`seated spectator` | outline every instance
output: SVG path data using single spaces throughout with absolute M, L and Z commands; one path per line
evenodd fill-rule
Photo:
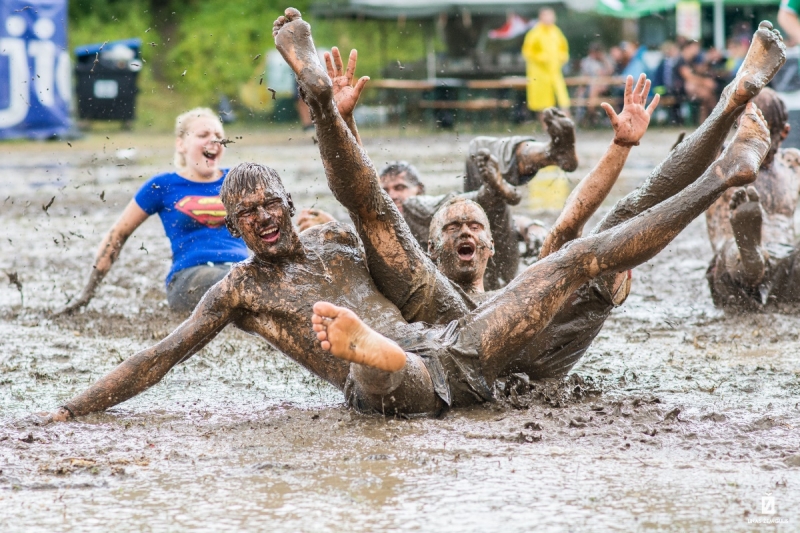
M 706 63 L 704 63 L 699 42 L 692 40 L 685 43 L 681 49 L 680 56 L 675 66 L 675 78 L 678 94 L 687 99 L 699 105 L 699 113 L 696 122 L 702 122 L 707 118 L 717 101 L 717 83 L 713 76 L 709 74 Z
M 679 45 L 671 41 L 666 41 L 661 45 L 662 59 L 653 74 L 653 92 L 662 96 L 671 96 L 675 99 L 675 103 L 671 106 L 667 105 L 663 107 L 669 112 L 669 123 L 682 124 L 683 121 L 680 112 L 680 107 L 681 101 L 675 79 L 676 77 L 675 69 L 680 53 Z
M 602 78 L 612 75 L 614 71 L 614 65 L 608 56 L 606 56 L 602 43 L 595 41 L 590 44 L 587 57 L 583 58 L 580 63 L 580 75 L 593 78 L 588 85 L 580 87 L 577 92 L 577 96 L 587 98 L 586 112 L 580 121 L 582 125 L 592 124 L 596 121 L 597 115 L 597 109 L 599 102 L 598 98 L 608 92 L 609 88 L 608 84 L 603 82 Z

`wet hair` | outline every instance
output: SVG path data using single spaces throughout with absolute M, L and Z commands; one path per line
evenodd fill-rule
M 404 174 L 408 182 L 415 186 L 424 188 L 418 171 L 414 166 L 405 161 L 396 161 L 387 164 L 379 171 L 379 178 L 382 179 L 389 176 L 398 176 Z
M 764 88 L 757 96 L 752 99 L 753 103 L 760 109 L 768 125 L 774 143 L 775 137 L 779 137 L 788 121 L 788 112 L 784 101 L 772 88 Z
M 195 119 L 203 117 L 210 118 L 216 121 L 222 130 L 222 123 L 217 114 L 209 108 L 201 107 L 197 107 L 181 114 L 176 118 L 175 125 L 175 134 L 176 138 L 182 138 L 188 133 L 190 125 Z M 174 165 L 179 169 L 183 169 L 186 165 L 185 156 L 176 150 L 173 161 Z
M 273 168 L 255 163 L 240 163 L 231 169 L 226 176 L 220 189 L 220 198 L 228 213 L 233 213 L 237 204 L 237 200 L 245 194 L 263 189 L 272 191 L 288 200 L 288 195 L 277 171 Z M 293 206 L 289 211 L 293 217 L 294 211 Z
M 484 226 L 488 236 L 491 238 L 491 233 L 489 221 L 482 207 L 477 203 L 463 196 L 456 196 L 446 201 L 434 214 L 429 225 L 429 240 L 435 243 L 436 239 L 441 232 L 446 222 L 445 215 L 450 208 L 459 204 L 473 205 L 477 208 L 482 216 L 481 222 Z

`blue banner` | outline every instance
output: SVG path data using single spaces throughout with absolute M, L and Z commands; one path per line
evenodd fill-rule
M 67 50 L 67 0 L 0 0 L 0 139 L 23 137 L 44 138 L 63 133 L 70 128 L 69 110 L 71 105 L 71 71 L 70 58 Z

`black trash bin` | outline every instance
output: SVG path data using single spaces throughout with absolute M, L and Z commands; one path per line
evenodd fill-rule
M 78 118 L 84 120 L 118 120 L 126 123 L 134 119 L 138 75 L 142 65 L 140 54 L 141 39 L 124 40 L 80 46 L 75 49 L 76 59 L 76 90 L 78 105 Z

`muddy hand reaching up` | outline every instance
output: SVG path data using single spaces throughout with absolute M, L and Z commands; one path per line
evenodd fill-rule
M 346 120 L 351 117 L 366 83 L 371 79 L 367 76 L 360 77 L 354 84 L 355 73 L 357 62 L 357 50 L 353 49 L 350 53 L 346 70 L 344 70 L 342 58 L 338 47 L 333 47 L 331 52 L 324 52 L 325 64 L 333 85 L 333 95 L 340 115 Z
M 601 106 L 608 115 L 615 133 L 614 143 L 623 146 L 636 146 L 647 130 L 651 117 L 659 102 L 660 96 L 656 93 L 649 106 L 645 107 L 651 84 L 650 80 L 646 78 L 645 74 L 641 74 L 633 88 L 633 77 L 629 75 L 626 80 L 624 96 L 623 110 L 617 115 L 612 106 L 604 101 Z

